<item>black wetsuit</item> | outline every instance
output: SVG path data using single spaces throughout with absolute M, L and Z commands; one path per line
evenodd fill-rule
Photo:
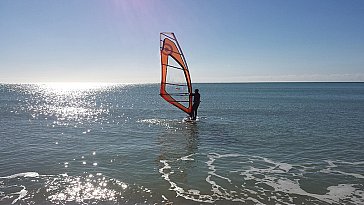
M 197 115 L 197 111 L 200 103 L 200 95 L 199 93 L 195 93 L 191 95 L 195 96 L 194 97 L 192 109 L 192 116 L 191 114 L 192 119 L 196 119 Z

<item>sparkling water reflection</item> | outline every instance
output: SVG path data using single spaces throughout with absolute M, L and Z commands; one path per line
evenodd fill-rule
M 97 120 L 100 115 L 109 113 L 108 106 L 103 102 L 97 99 L 99 93 L 109 91 L 117 86 L 113 84 L 80 83 L 50 83 L 48 84 L 40 84 L 32 85 L 23 91 L 30 96 L 26 100 L 28 110 L 32 112 L 32 117 L 36 118 L 40 116 L 54 117 L 59 122 L 65 121 L 66 122 L 71 120 L 76 121 L 80 121 Z

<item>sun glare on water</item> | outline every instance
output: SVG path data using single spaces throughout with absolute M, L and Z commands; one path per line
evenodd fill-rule
M 50 83 L 42 83 L 36 84 L 41 88 L 46 90 L 50 92 L 60 93 L 77 92 L 82 91 L 95 90 L 104 89 L 110 87 L 115 86 L 115 84 L 109 83 L 96 83 L 76 82 L 69 82 L 65 83 L 57 82 L 54 82 Z
M 74 120 L 78 121 L 81 120 L 89 120 L 94 118 L 103 113 L 107 113 L 109 111 L 102 106 L 107 102 L 96 101 L 96 96 L 104 91 L 112 89 L 116 86 L 116 84 L 100 83 L 40 83 L 36 84 L 31 84 L 27 91 L 30 92 L 32 97 L 28 100 L 28 110 L 30 110 L 34 118 L 41 116 L 48 117 L 53 117 L 56 122 Z

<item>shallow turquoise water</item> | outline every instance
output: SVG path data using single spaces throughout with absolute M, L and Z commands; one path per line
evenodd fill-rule
M 295 204 L 364 204 L 364 83 L 249 83 L 245 84 L 194 84 L 201 91 L 201 101 L 198 123 L 183 122 L 185 114 L 171 106 L 158 95 L 158 84 L 134 85 L 80 84 L 42 84 L 20 85 L 0 84 L 0 204 L 145 204 Z

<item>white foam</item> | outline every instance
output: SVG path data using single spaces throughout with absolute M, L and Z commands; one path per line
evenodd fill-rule
M 224 179 L 231 183 L 231 180 L 229 178 L 221 176 L 221 175 L 216 174 L 216 169 L 214 165 L 213 164 L 214 160 L 215 162 L 215 157 L 214 159 L 213 155 L 210 155 L 209 159 L 210 160 L 205 163 L 209 166 L 208 167 L 211 171 L 208 172 L 208 174 L 210 174 L 206 179 L 207 182 L 211 184 L 212 182 L 210 179 L 208 182 L 207 178 L 211 177 L 211 175 L 215 176 L 219 178 Z M 218 157 L 220 158 L 223 156 L 221 155 Z
M 39 174 L 36 172 L 26 172 L 24 173 L 20 173 L 7 176 L 3 177 L 0 177 L 2 179 L 10 179 L 20 177 L 39 177 Z
M 162 197 L 162 198 L 167 201 L 168 201 L 168 197 L 167 199 L 163 194 Z
M 170 178 L 169 175 L 173 173 L 174 172 L 167 172 L 164 170 L 171 169 L 171 166 L 169 165 L 167 160 L 161 160 L 159 161 L 165 165 L 163 167 L 159 169 L 159 171 L 162 175 L 162 178 L 169 182 L 170 186 L 169 190 L 175 191 L 177 197 L 179 196 L 189 200 L 197 201 L 198 202 L 202 202 L 213 203 L 214 201 L 211 196 L 207 195 L 200 195 L 198 191 L 194 190 L 195 191 L 188 191 L 186 192 L 183 188 L 178 186 L 177 183 L 173 182 Z M 162 197 L 166 199 L 164 200 L 169 200 L 166 198 L 164 196 Z
M 196 188 L 184 190 L 177 182 L 173 181 L 173 167 L 169 164 L 174 161 L 162 160 L 160 162 L 165 165 L 158 170 L 162 174 L 162 178 L 169 182 L 171 190 L 175 192 L 177 197 L 179 196 L 192 201 L 208 203 L 214 203 L 220 200 L 233 201 L 237 201 L 245 203 L 264 204 L 268 202 L 283 204 L 293 204 L 297 194 L 303 197 L 310 202 L 310 198 L 314 198 L 322 202 L 329 203 L 341 203 L 346 200 L 351 203 L 358 204 L 364 204 L 364 196 L 363 191 L 356 187 L 362 185 L 354 184 L 340 184 L 327 187 L 327 193 L 323 194 L 318 194 L 310 193 L 301 188 L 299 180 L 304 176 L 307 170 L 301 165 L 294 165 L 282 162 L 277 162 L 267 158 L 258 156 L 251 156 L 236 154 L 225 154 L 211 153 L 207 155 L 208 160 L 205 163 L 208 169 L 205 180 L 211 187 L 211 194 L 201 194 L 204 192 Z M 350 173 L 334 170 L 340 168 L 338 163 L 345 164 L 341 162 L 327 160 L 327 167 L 320 172 L 329 173 L 335 173 L 354 177 L 360 179 L 364 179 L 363 175 L 356 173 Z M 225 158 L 233 158 L 237 156 L 236 163 L 241 165 L 241 169 L 229 170 L 221 171 L 219 166 L 215 164 L 217 160 L 221 159 L 223 163 Z M 234 177 L 230 179 L 227 173 L 238 173 L 241 177 L 241 185 L 238 189 L 239 178 Z M 193 160 L 192 156 L 197 154 L 191 154 L 175 160 Z M 220 183 L 221 181 L 214 179 L 221 179 L 229 183 Z M 361 163 L 354 163 L 350 165 L 361 165 Z M 273 191 L 269 188 L 267 186 L 271 187 Z
M 192 189 L 188 190 L 188 193 L 195 195 L 199 195 L 200 193 L 200 191 L 198 190 L 197 190 Z
M 24 188 L 20 191 L 13 194 L 19 194 L 18 198 L 17 198 L 14 200 L 13 200 L 12 204 L 14 204 L 19 200 L 23 198 L 27 195 L 28 192 L 24 186 L 21 186 Z
M 170 190 L 176 191 L 176 195 L 192 201 L 207 203 L 213 203 L 218 200 L 227 200 L 245 202 L 246 199 L 234 198 L 232 194 L 237 192 L 230 191 L 216 183 L 212 178 L 213 176 L 232 182 L 229 178 L 222 176 L 216 173 L 215 167 L 213 163 L 216 159 L 224 157 L 239 156 L 234 154 L 222 155 L 217 154 L 213 153 L 208 155 L 209 159 L 206 163 L 209 169 L 208 175 L 205 180 L 211 185 L 211 190 L 212 194 L 201 194 L 201 191 L 196 189 L 190 189 L 186 191 L 181 187 L 179 187 L 177 183 L 171 180 L 170 175 L 174 173 L 171 169 L 169 172 L 165 171 L 173 168 L 169 164 L 167 160 L 160 160 L 164 165 L 159 171 L 164 179 L 170 183 Z M 189 155 L 176 160 L 183 159 L 191 157 L 193 155 Z
M 272 168 L 274 169 L 278 166 L 274 166 L 267 169 L 260 169 L 252 167 L 248 170 L 243 171 L 240 175 L 245 175 L 247 179 L 252 179 L 261 183 L 263 183 L 273 188 L 275 192 L 281 192 L 306 196 L 312 197 L 325 202 L 330 203 L 340 203 L 340 201 L 349 197 L 354 200 L 359 204 L 364 202 L 364 196 L 362 191 L 356 189 L 354 184 L 340 184 L 336 186 L 331 186 L 326 189 L 330 192 L 322 195 L 310 193 L 307 192 L 300 187 L 298 180 L 291 180 L 287 178 L 283 178 L 273 175 L 268 174 Z M 329 168 L 325 169 L 325 173 L 341 173 L 339 174 L 354 176 L 358 178 L 362 178 L 362 175 L 358 174 L 347 173 L 339 171 L 332 171 L 331 168 L 339 167 L 332 161 L 327 161 L 329 165 Z M 283 168 L 281 163 L 276 163 L 271 160 L 267 160 L 266 158 L 262 158 L 266 161 L 274 165 L 278 165 L 279 168 L 285 170 L 287 172 L 292 169 L 292 165 L 283 164 Z M 260 174 L 258 173 L 264 174 L 264 178 L 260 179 L 254 176 L 254 174 Z M 285 166 L 288 169 L 284 169 Z M 354 197 L 359 196 L 361 197 Z
M 339 166 L 334 163 L 346 164 L 358 166 L 356 165 L 362 165 L 362 162 L 354 162 L 336 161 L 326 160 L 326 162 L 330 165 L 326 168 L 319 171 L 321 172 L 324 173 L 335 173 L 344 175 L 353 177 L 359 179 L 364 179 L 364 176 L 360 174 L 356 173 L 351 173 L 337 170 L 333 170 L 333 168 L 339 168 Z
M 194 161 L 194 159 L 193 158 L 189 158 L 191 157 L 195 154 L 191 154 L 180 158 L 180 160 L 185 161 Z
M 334 164 L 334 161 L 328 160 L 324 160 L 329 164 L 329 168 L 334 168 L 338 166 Z
M 275 189 L 275 191 L 279 191 L 292 194 L 297 194 L 299 195 L 312 197 L 328 203 L 340 203 L 341 200 L 356 195 L 360 195 L 360 191 L 356 190 L 356 189 L 353 184 L 340 184 L 336 186 L 331 186 L 326 189 L 330 192 L 323 194 L 324 195 L 309 193 L 307 192 L 301 188 L 298 182 L 293 181 L 286 179 L 285 180 L 281 179 L 275 181 L 271 179 L 264 182 Z M 359 199 L 360 203 L 364 203 L 364 199 L 362 198 L 363 196 Z

